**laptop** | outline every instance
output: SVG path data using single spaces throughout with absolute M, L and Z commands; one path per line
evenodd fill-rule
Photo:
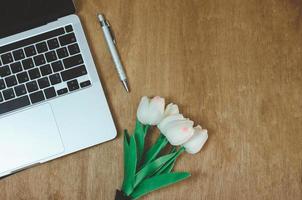
M 110 140 L 116 137 L 116 130 L 97 72 L 93 59 L 91 55 L 79 17 L 75 13 L 75 8 L 72 0 L 6 0 L 1 3 L 0 22 L 0 178 L 28 168 Z

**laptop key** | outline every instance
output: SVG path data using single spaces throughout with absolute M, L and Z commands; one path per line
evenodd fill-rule
M 3 96 L 1 92 L 0 95 L 0 102 L 3 102 L 4 98 L 3 100 Z
M 68 52 L 68 51 L 66 47 L 63 47 L 61 48 L 56 51 L 58 55 L 59 59 L 61 59 L 67 57 L 69 55 Z
M 50 83 L 47 77 L 43 77 L 45 78 L 42 78 L 38 80 L 38 84 L 41 90 L 42 89 L 43 89 L 50 86 Z
M 34 45 L 27 47 L 24 49 L 25 53 L 26 56 L 29 57 L 33 56 L 37 54 L 36 49 Z
M 51 74 L 52 72 L 50 65 L 51 64 L 46 64 L 48 65 L 41 66 L 40 69 L 42 76 L 45 76 Z
M 16 49 L 33 44 L 38 43 L 38 42 L 64 34 L 65 32 L 64 28 L 60 28 L 47 32 L 43 33 L 30 38 L 27 38 L 23 40 L 3 46 L 0 47 L 0 54 L 2 54 L 9 51 Z
M 59 74 L 59 73 L 55 74 L 54 74 L 49 77 L 51 84 L 54 85 L 62 82 L 61 78 Z
M 17 85 L 17 80 L 15 76 L 16 75 L 11 75 L 13 76 L 10 76 L 6 78 L 5 79 L 5 80 L 7 87 L 11 87 Z
M 66 88 L 64 88 L 57 91 L 58 96 L 59 95 L 62 95 L 68 93 L 68 89 Z
M 19 98 L 6 102 L 0 104 L 0 114 L 2 114 L 13 111 L 17 109 L 19 109 L 26 106 L 30 105 L 30 102 L 28 96 L 24 96 Z
M 13 58 L 11 53 L 8 53 L 1 55 L 1 57 L 3 64 L 7 64 L 13 62 Z
M 67 69 L 68 69 L 75 66 L 79 65 L 83 63 L 83 59 L 81 55 L 82 54 L 80 54 L 64 59 L 63 62 L 66 70 Z
M 30 69 L 34 67 L 34 63 L 32 58 L 29 58 L 24 60 L 23 59 L 22 63 L 24 70 L 26 70 Z
M 47 62 L 52 62 L 58 59 L 56 54 L 55 51 L 50 51 L 52 52 L 47 52 L 45 55 Z
M 73 44 L 69 46 L 68 47 L 69 53 L 70 55 L 74 55 L 80 52 L 80 50 L 78 44 L 74 43 L 76 44 Z
M 51 64 L 52 68 L 53 71 L 56 72 L 62 71 L 64 69 L 62 61 L 57 61 L 55 62 L 54 62 Z
M 33 104 L 40 102 L 45 100 L 45 99 L 44 95 L 42 91 L 37 91 L 39 92 L 31 93 L 30 95 L 30 99 Z
M 77 80 L 73 80 L 68 82 L 67 81 L 67 85 L 70 92 L 71 91 L 78 90 L 79 89 L 79 85 Z
M 59 47 L 59 42 L 57 38 L 53 38 L 53 39 L 47 41 L 48 46 L 50 50 L 51 50 L 55 49 Z
M 15 96 L 14 92 L 12 88 L 8 89 L 3 91 L 3 95 L 5 100 L 9 100 L 15 97 Z
M 77 67 L 61 72 L 61 74 L 63 81 L 67 81 L 73 79 L 74 79 L 87 74 L 87 71 L 84 65 L 80 65 L 82 66 Z
M 19 49 L 15 51 L 13 51 L 13 56 L 16 61 L 19 60 L 26 58 L 25 57 L 25 53 L 24 55 L 23 49 Z
M 35 81 L 30 81 L 32 82 L 28 82 L 26 85 L 26 87 L 29 93 L 36 91 L 39 89 L 38 86 L 37 82 Z
M 26 71 L 18 74 L 17 73 L 17 78 L 19 83 L 24 83 L 28 81 L 29 81 L 29 77 Z
M 17 73 L 23 70 L 22 67 L 22 66 L 21 62 L 17 62 L 15 63 L 14 63 L 10 65 L 12 73 Z
M 0 82 L 0 90 L 2 90 L 6 88 L 5 83 L 3 79 L 1 79 Z
M 11 73 L 10 69 L 8 65 L 5 66 L 0 68 L 0 75 L 1 77 L 5 77 L 9 75 L 11 75 Z
M 44 92 L 46 99 L 49 99 L 57 96 L 56 92 L 54 88 L 55 87 L 50 87 L 52 88 L 48 88 L 44 90 Z
M 34 58 L 35 65 L 38 66 L 45 64 L 46 62 L 45 58 L 43 54 L 36 56 Z
M 74 30 L 73 29 L 72 25 L 69 25 L 65 27 L 66 32 L 70 32 Z
M 41 76 L 40 72 L 38 68 L 34 68 L 34 69 L 28 71 L 30 79 L 33 80 L 41 77 Z
M 39 54 L 44 52 L 48 51 L 48 48 L 46 42 L 43 42 L 36 44 L 36 48 Z
M 16 96 L 18 96 L 18 97 L 27 93 L 26 88 L 24 84 L 17 86 L 13 89 L 15 90 Z
M 83 88 L 87 87 L 91 85 L 91 82 L 88 80 L 80 83 L 81 88 Z
M 59 40 L 62 47 L 63 46 L 76 42 L 76 38 L 74 33 L 69 33 L 71 34 L 64 35 L 60 37 L 59 36 Z

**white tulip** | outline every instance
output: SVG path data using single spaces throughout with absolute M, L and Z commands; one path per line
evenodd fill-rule
M 155 97 L 150 100 L 148 97 L 144 96 L 145 97 L 142 97 L 141 101 L 138 107 L 137 113 L 137 117 L 140 122 L 144 124 L 155 125 L 157 125 L 162 119 L 164 115 L 165 100 L 162 98 L 158 96 Z
M 179 114 L 173 114 L 175 115 L 171 115 L 164 118 L 158 125 L 158 127 L 162 134 L 163 132 L 164 136 L 167 131 L 167 128 L 170 126 L 168 125 L 174 121 L 179 120 L 180 120 L 184 119 L 183 115 Z
M 144 96 L 145 97 L 142 97 L 138 107 L 137 113 L 137 117 L 139 121 L 143 124 L 148 124 L 148 119 L 149 109 L 149 105 L 150 101 L 148 97 Z
M 179 109 L 177 105 L 172 103 L 170 103 L 170 104 L 166 106 L 166 108 L 164 112 L 164 116 L 160 123 L 158 125 L 159 130 L 160 128 L 161 133 L 167 132 L 166 131 L 166 127 L 169 122 L 176 120 L 182 119 L 184 118 L 183 115 L 179 114 Z
M 193 135 L 194 134 L 194 130 L 193 126 L 194 122 L 190 120 L 186 119 L 183 119 L 179 120 L 175 120 L 168 123 L 166 128 L 164 132 L 163 133 L 166 137 L 170 144 L 176 146 L 181 145 L 188 141 Z
M 190 140 L 188 141 L 183 145 L 188 153 L 193 154 L 195 154 L 199 152 L 202 148 L 206 142 L 208 138 L 208 134 L 207 130 L 201 128 L 203 127 L 200 126 L 198 126 L 194 128 L 194 134 Z
M 177 105 L 172 103 L 168 104 L 164 112 L 164 116 L 167 117 L 171 115 L 179 114 L 179 109 Z

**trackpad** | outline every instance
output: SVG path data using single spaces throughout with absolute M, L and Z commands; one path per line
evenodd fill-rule
M 45 104 L 40 106 L 1 118 L 0 119 L 0 174 L 30 165 L 35 164 L 42 160 L 60 153 L 64 152 L 64 148 L 59 131 L 56 124 L 52 110 L 49 104 Z

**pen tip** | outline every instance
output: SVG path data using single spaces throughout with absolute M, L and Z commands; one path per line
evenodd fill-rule
M 125 89 L 129 94 L 130 92 L 130 90 L 128 85 L 127 80 L 123 80 L 122 82 Z
M 104 21 L 105 20 L 103 15 L 100 13 L 98 13 L 97 16 L 100 21 Z

